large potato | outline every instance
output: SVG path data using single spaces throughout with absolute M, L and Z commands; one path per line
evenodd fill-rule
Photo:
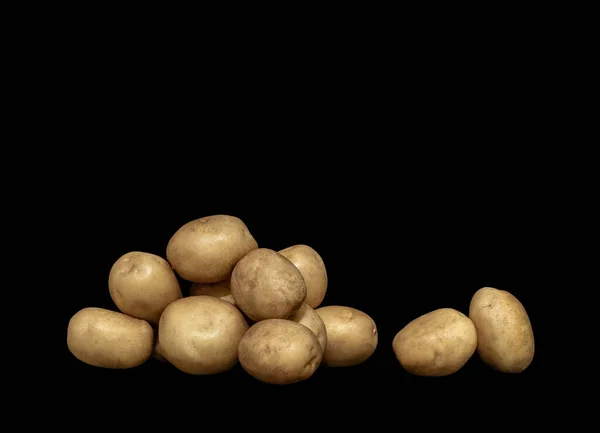
M 475 351 L 477 344 L 477 334 L 474 325 L 470 319 L 459 311 L 448 308 L 442 308 L 423 315 L 413 320 L 397 333 L 392 344 L 393 350 L 402 367 L 411 374 L 423 376 L 445 376 L 456 372 L 468 361 Z
M 378 334 L 376 325 L 372 318 L 363 312 L 350 307 L 340 306 L 326 306 L 315 310 L 324 322 L 327 333 L 327 348 L 324 355 L 324 364 L 331 367 L 354 366 L 366 361 L 374 352 L 378 343 Z
M 110 296 L 120 311 L 130 316 L 145 320 L 153 324 L 157 324 L 163 311 L 168 304 L 182 297 L 181 290 L 177 278 L 166 260 L 156 255 L 144 252 L 135 251 L 124 254 L 114 263 L 110 271 L 108 281 Z
M 252 376 L 261 381 L 273 384 L 289 384 L 305 380 L 312 376 L 318 367 L 322 359 L 322 350 L 315 334 L 306 327 L 295 322 L 279 319 L 268 319 L 254 324 L 241 339 L 239 346 L 239 358 L 242 368 Z
M 318 307 L 322 302 L 326 294 L 328 283 L 328 278 L 324 262 L 321 257 L 314 249 L 309 246 L 300 244 L 283 249 L 279 253 L 288 258 L 299 270 L 305 281 L 307 289 L 307 295 L 304 302 L 314 309 Z
M 327 333 L 325 325 L 320 316 L 309 306 L 305 303 L 293 314 L 289 318 L 289 320 L 293 321 L 305 326 L 313 332 L 317 338 L 321 346 L 323 355 L 327 347 Z
M 526 369 L 533 360 L 534 352 L 534 336 L 531 323 L 525 308 L 517 298 L 507 291 L 486 287 L 475 292 L 470 304 L 469 315 L 475 326 L 478 338 L 477 352 L 483 361 L 493 368 L 501 372 L 512 373 L 519 373 Z
M 190 289 L 189 296 L 212 296 L 220 299 L 235 305 L 235 300 L 231 294 L 230 285 L 230 279 L 217 283 L 193 283 Z
M 249 327 L 236 307 L 225 301 L 209 296 L 193 296 L 180 299 L 168 305 L 161 317 L 159 324 L 159 338 L 160 346 L 163 356 L 178 369 L 187 373 L 197 375 L 217 374 L 231 369 L 238 362 L 238 345 L 240 340 Z
M 78 359 L 92 366 L 116 369 L 123 369 L 136 367 L 146 362 L 151 356 L 153 349 L 153 330 L 148 322 L 131 317 L 121 313 L 100 308 L 89 307 L 79 311 L 69 321 L 67 333 L 67 345 L 72 354 Z
M 192 282 L 213 283 L 223 281 L 229 278 L 236 263 L 250 251 L 258 248 L 257 243 L 244 223 L 239 218 L 227 215 L 213 215 L 190 221 L 177 230 L 170 240 L 167 246 L 167 258 L 176 272 L 184 279 Z
M 275 251 L 265 248 L 261 248 L 250 252 L 238 262 L 233 271 L 231 278 L 231 292 L 237 306 L 250 318 L 255 321 L 277 318 L 282 319 L 287 318 L 301 307 L 306 297 L 306 285 L 300 271 L 286 258 Z

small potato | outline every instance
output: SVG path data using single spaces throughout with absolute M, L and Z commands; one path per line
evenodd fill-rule
M 148 321 L 154 325 L 158 324 L 161 314 L 168 304 L 182 297 L 181 290 L 177 278 L 166 260 L 156 255 L 143 252 L 134 251 L 123 255 L 114 263 L 110 271 L 108 283 L 111 298 L 121 312 L 130 316 Z
M 242 338 L 239 345 L 239 358 L 242 368 L 252 376 L 260 381 L 272 384 L 289 384 L 306 380 L 314 374 L 322 359 L 322 350 L 315 334 L 306 327 L 295 322 L 281 319 L 268 319 L 254 324 Z
M 327 333 L 325 325 L 320 316 L 309 306 L 305 302 L 293 315 L 289 317 L 289 320 L 293 321 L 305 326 L 313 332 L 317 338 L 321 346 L 323 354 L 324 354 L 327 347 Z
M 233 305 L 236 305 L 230 289 L 230 280 L 226 280 L 218 283 L 193 283 L 190 289 L 189 296 L 212 296 L 220 299 L 230 303 Z
M 321 257 L 314 249 L 309 246 L 300 244 L 283 249 L 279 253 L 286 257 L 298 268 L 304 279 L 307 287 L 307 295 L 305 301 L 312 309 L 316 308 L 322 303 L 327 291 L 328 283 L 328 278 L 324 262 Z
M 89 307 L 79 311 L 69 321 L 67 333 L 67 345 L 72 354 L 81 361 L 92 366 L 114 369 L 124 369 L 136 367 L 146 362 L 151 356 L 153 349 L 153 328 L 145 321 L 131 317 L 121 313 L 100 308 Z
M 324 364 L 331 367 L 355 366 L 365 361 L 374 353 L 378 343 L 378 334 L 376 325 L 372 318 L 363 312 L 350 307 L 340 306 L 326 306 L 315 310 L 324 322 L 327 332 L 327 348 L 324 355 Z
M 238 361 L 238 344 L 248 327 L 239 310 L 228 302 L 209 296 L 194 296 L 180 299 L 170 304 L 164 311 L 159 323 L 159 340 L 162 353 L 166 359 L 178 369 L 189 374 L 200 375 L 217 374 L 231 369 Z
M 533 361 L 535 347 L 533 329 L 528 315 L 524 307 L 518 299 L 507 291 L 486 287 L 478 290 L 473 297 L 470 304 L 469 316 L 473 322 L 477 332 L 478 340 L 477 351 L 482 360 L 497 371 L 508 373 L 519 373 L 525 370 Z
M 399 362 L 406 371 L 412 374 L 422 376 L 443 376 L 451 374 L 461 369 L 474 353 L 477 345 L 477 336 L 474 324 L 469 318 L 459 311 L 448 308 L 442 308 L 423 315 L 413 320 L 397 333 L 392 344 L 393 350 Z
M 286 319 L 300 308 L 306 297 L 306 285 L 300 271 L 285 257 L 275 251 L 263 247 L 250 252 L 238 262 L 233 271 L 231 278 L 231 292 L 237 306 L 249 317 L 254 321 L 277 318 Z
M 184 279 L 192 282 L 209 283 L 216 283 L 228 279 L 236 263 L 250 251 L 259 247 L 243 221 L 236 217 L 225 215 L 213 215 L 190 221 L 177 230 L 168 243 L 166 252 L 168 260 L 176 272 Z

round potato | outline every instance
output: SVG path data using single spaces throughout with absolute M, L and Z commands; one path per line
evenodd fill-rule
M 366 361 L 374 352 L 378 343 L 378 334 L 376 325 L 372 318 L 363 312 L 353 308 L 344 306 L 326 306 L 315 310 L 324 322 L 327 333 L 327 347 L 323 358 L 324 365 L 332 367 L 354 366 Z
M 189 374 L 200 375 L 217 374 L 231 369 L 238 362 L 238 344 L 248 327 L 239 310 L 228 302 L 209 296 L 194 296 L 180 299 L 168 305 L 161 317 L 159 325 L 159 340 L 162 353 L 166 359 L 178 369 Z
M 392 344 L 393 350 L 399 362 L 406 371 L 412 374 L 422 376 L 443 376 L 451 374 L 461 369 L 474 353 L 477 345 L 477 334 L 473 322 L 461 312 L 450 308 L 441 308 L 423 315 L 413 320 L 397 333 Z
M 144 363 L 150 358 L 153 348 L 153 330 L 149 323 L 118 312 L 100 308 L 89 307 L 79 311 L 69 321 L 67 333 L 67 345 L 71 353 L 79 360 L 92 366 L 114 369 L 124 369 L 136 367 Z
M 327 333 L 325 325 L 320 316 L 309 306 L 305 303 L 293 314 L 289 318 L 289 320 L 293 321 L 305 326 L 313 332 L 317 338 L 324 354 L 327 346 Z
M 250 251 L 258 248 L 257 243 L 244 223 L 239 218 L 227 215 L 213 215 L 191 221 L 182 226 L 171 238 L 167 246 L 167 258 L 176 272 L 184 279 L 192 282 L 207 283 L 216 283 L 228 279 L 236 263 Z
M 190 289 L 189 296 L 212 296 L 220 299 L 230 303 L 233 305 L 236 305 L 230 289 L 230 280 L 226 280 L 218 283 L 193 283 Z
M 272 384 L 289 384 L 305 380 L 312 376 L 320 364 L 322 357 L 322 350 L 315 334 L 305 326 L 288 320 L 278 319 L 267 319 L 253 325 L 242 338 L 239 345 L 239 358 L 242 368 L 252 376 L 260 381 Z
M 177 278 L 166 260 L 156 255 L 144 252 L 133 251 L 125 254 L 116 261 L 110 270 L 108 284 L 111 298 L 120 311 L 130 316 L 148 321 L 152 324 L 157 324 L 163 311 L 168 304 L 182 297 L 182 293 Z
M 252 251 L 239 261 L 233 271 L 231 278 L 231 292 L 237 306 L 249 317 L 256 322 L 267 319 L 286 319 L 300 308 L 306 297 L 306 285 L 300 271 L 286 258 L 275 251 L 263 247 Z
M 478 290 L 474 295 L 470 303 L 469 316 L 476 328 L 478 340 L 477 351 L 482 360 L 497 371 L 508 373 L 519 373 L 526 369 L 532 361 L 534 356 L 534 336 L 532 326 L 528 315 L 524 307 L 518 299 L 509 292 L 488 287 L 484 287 Z
M 304 302 L 314 309 L 321 305 L 326 294 L 328 283 L 328 278 L 324 262 L 321 257 L 311 246 L 299 244 L 284 249 L 278 252 L 289 259 L 299 270 L 305 281 L 307 289 L 307 295 Z

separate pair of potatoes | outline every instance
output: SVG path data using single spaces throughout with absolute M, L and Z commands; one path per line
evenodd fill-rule
M 534 337 L 532 328 L 527 312 L 519 300 L 507 291 L 486 287 L 477 291 L 472 298 L 469 310 L 469 318 L 459 311 L 449 308 L 442 308 L 423 315 L 407 324 L 394 338 L 392 346 L 398 360 L 405 370 L 415 375 L 428 376 L 444 376 L 454 373 L 463 367 L 476 350 L 483 361 L 500 372 L 519 373 L 526 369 L 532 361 L 534 353 Z

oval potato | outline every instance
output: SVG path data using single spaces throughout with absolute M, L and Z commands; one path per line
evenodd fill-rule
M 450 308 L 441 308 L 420 316 L 409 323 L 397 333 L 392 344 L 393 350 L 398 360 L 404 369 L 411 374 L 423 376 L 444 376 L 454 373 L 463 367 L 475 352 L 477 344 L 477 334 L 473 323 L 465 314 Z
M 483 362 L 500 372 L 511 373 L 519 373 L 525 370 L 532 362 L 534 355 L 535 347 L 533 329 L 528 315 L 524 307 L 518 299 L 507 291 L 486 287 L 477 290 L 470 303 L 469 315 L 477 330 L 478 340 L 477 351 Z
M 121 313 L 100 308 L 89 307 L 78 311 L 69 321 L 67 333 L 67 345 L 71 353 L 79 360 L 92 366 L 114 369 L 124 369 L 136 367 L 146 362 L 151 356 L 153 349 L 153 328 L 145 321 L 131 317 Z
M 327 332 L 327 347 L 323 360 L 325 365 L 332 367 L 355 366 L 365 361 L 375 352 L 378 342 L 378 333 L 376 325 L 372 318 L 362 311 L 347 306 L 326 306 L 315 310 L 324 322 Z
M 284 249 L 278 252 L 286 257 L 298 268 L 304 279 L 307 287 L 307 295 L 305 301 L 312 309 L 316 308 L 322 303 L 327 291 L 328 283 L 328 278 L 324 262 L 321 257 L 314 249 L 307 245 L 299 244 Z
M 327 331 L 324 323 L 320 316 L 309 306 L 305 303 L 288 319 L 305 326 L 313 332 L 317 338 L 321 346 L 323 355 L 327 347 Z
M 190 221 L 179 228 L 169 241 L 166 252 L 168 260 L 175 271 L 184 279 L 192 282 L 215 283 L 228 279 L 236 263 L 250 251 L 258 248 L 257 243 L 242 220 L 236 217 L 227 215 L 213 215 Z
M 159 336 L 160 346 L 163 356 L 178 369 L 189 374 L 200 375 L 217 374 L 231 369 L 238 361 L 238 344 L 248 327 L 239 310 L 228 302 L 209 296 L 194 296 L 180 299 L 170 304 L 164 311 L 159 323 Z
M 285 257 L 275 251 L 263 247 L 250 252 L 238 262 L 233 271 L 231 278 L 231 292 L 237 306 L 251 319 L 257 322 L 261 320 L 277 318 L 286 319 L 301 307 L 306 297 L 306 285 L 300 271 Z
M 215 283 L 193 283 L 190 289 L 189 296 L 212 296 L 220 299 L 230 303 L 233 305 L 236 305 L 230 289 L 230 280 L 226 280 L 221 282 Z
M 242 368 L 253 377 L 263 382 L 273 384 L 289 384 L 299 382 L 307 379 L 313 375 L 322 360 L 322 350 L 315 334 L 305 326 L 289 320 L 277 319 L 267 319 L 253 325 L 242 338 L 239 345 L 239 358 Z
M 111 268 L 108 282 L 110 295 L 117 308 L 123 313 L 133 317 L 145 320 L 153 324 L 157 324 L 163 311 L 168 304 L 182 297 L 182 293 L 177 278 L 167 261 L 156 255 L 144 252 L 134 251 L 125 254 L 116 261 Z

